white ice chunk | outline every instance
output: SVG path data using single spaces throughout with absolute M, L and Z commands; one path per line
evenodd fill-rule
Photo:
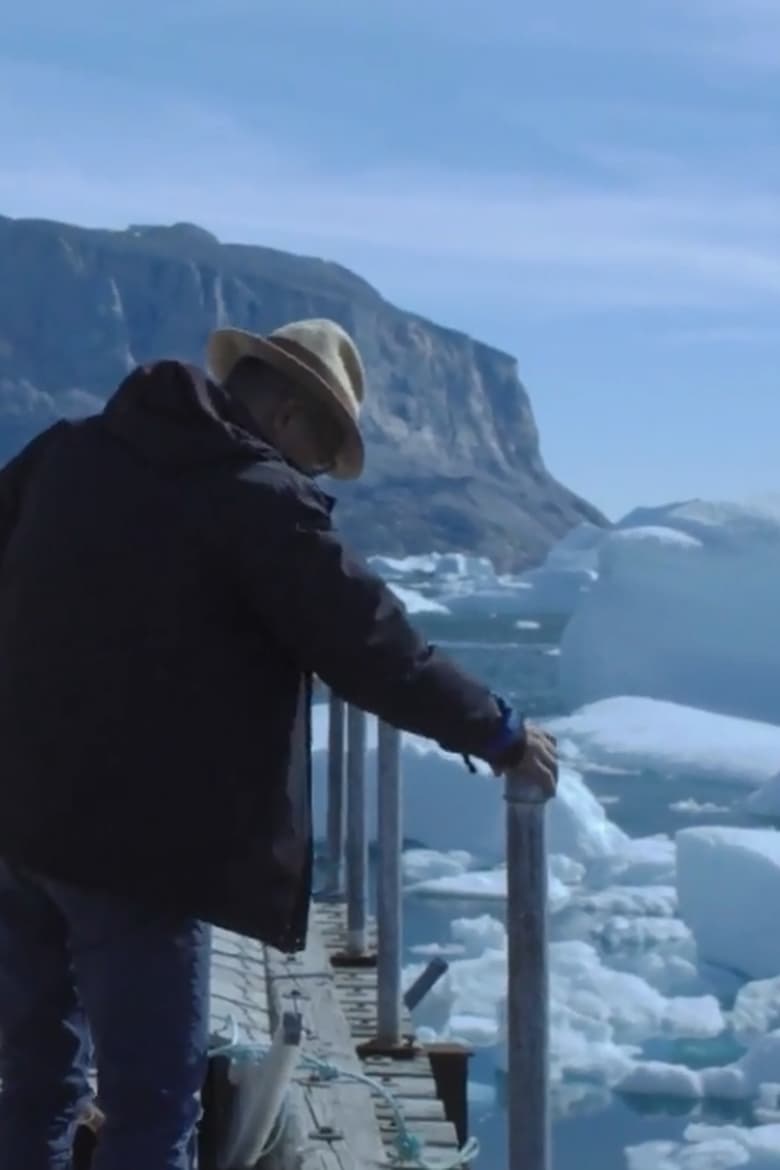
M 571 716 L 551 721 L 548 727 L 558 738 L 573 745 L 575 767 L 591 762 L 633 769 L 640 767 L 671 775 L 683 773 L 714 780 L 737 781 L 750 785 L 760 784 L 776 774 L 780 765 L 780 727 L 694 709 L 669 702 L 624 696 L 604 700 L 585 706 Z
M 770 829 L 751 829 L 727 827 L 704 827 L 681 830 L 677 835 L 677 885 L 680 913 L 694 933 L 701 958 L 757 979 L 780 974 L 780 932 L 777 928 L 777 907 L 780 902 L 780 833 Z
M 780 1170 L 780 1123 L 749 1128 L 732 1125 L 715 1126 L 705 1125 L 690 1125 L 685 1129 L 685 1142 L 655 1141 L 626 1148 L 627 1170 Z

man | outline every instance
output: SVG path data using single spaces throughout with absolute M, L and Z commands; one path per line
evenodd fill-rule
M 236 330 L 217 330 L 208 343 L 213 382 L 197 369 L 171 360 L 137 368 L 124 380 L 101 414 L 77 423 L 61 422 L 37 438 L 0 475 L 0 1074 L 0 1170 L 66 1170 L 76 1116 L 84 1098 L 92 1032 L 104 1120 L 94 1170 L 183 1170 L 192 1166 L 208 1042 L 209 924 L 220 924 L 292 952 L 304 944 L 312 875 L 308 783 L 290 764 L 294 722 L 315 673 L 347 700 L 402 728 L 434 738 L 446 749 L 488 760 L 498 773 L 522 763 L 529 781 L 554 792 L 556 771 L 553 741 L 518 720 L 484 688 L 420 639 L 391 593 L 345 546 L 331 525 L 331 500 L 312 483 L 315 476 L 357 477 L 364 462 L 358 419 L 364 392 L 362 360 L 346 332 L 328 320 L 292 324 L 264 338 Z

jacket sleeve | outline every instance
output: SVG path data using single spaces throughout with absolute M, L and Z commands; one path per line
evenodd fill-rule
M 331 524 L 329 511 L 317 489 L 295 482 L 294 489 L 274 490 L 263 484 L 250 485 L 257 497 L 250 509 L 252 520 L 242 525 L 239 557 L 243 592 L 257 617 L 305 670 L 316 674 L 344 699 L 398 727 L 437 741 L 445 750 L 482 757 L 503 723 L 500 708 L 490 691 L 425 641 L 408 621 L 405 610 L 381 579 L 347 548 Z
M 32 469 L 56 433 L 69 425 L 65 422 L 60 422 L 42 432 L 29 443 L 0 470 L 0 566 L 5 555 L 5 551 L 19 514 L 24 486 Z

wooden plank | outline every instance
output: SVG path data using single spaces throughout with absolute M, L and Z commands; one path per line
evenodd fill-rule
M 355 1170 L 385 1164 L 384 1150 L 370 1089 L 363 1084 L 341 1080 L 319 1081 L 303 1066 L 296 1076 L 290 1107 L 290 1120 L 276 1160 L 277 1165 L 284 1170 Z M 274 1027 L 285 1010 L 301 1010 L 306 1038 L 304 1051 L 352 1074 L 362 1074 L 362 1069 L 355 1053 L 353 1038 L 339 1002 L 328 954 L 315 921 L 312 925 L 306 950 L 303 955 L 287 958 L 271 950 L 267 951 L 267 964 L 271 1022 Z M 333 1135 L 330 1141 L 322 1135 Z
M 371 1056 L 363 1058 L 362 1063 L 364 1069 L 368 1075 L 379 1079 L 387 1075 L 401 1075 L 429 1081 L 433 1086 L 434 1082 L 432 1070 L 429 1059 L 425 1056 L 401 1060 L 384 1057 Z
M 403 1119 L 410 1131 L 424 1146 L 433 1148 L 441 1155 L 446 1151 L 453 1155 L 458 1149 L 457 1135 L 453 1125 L 446 1120 L 443 1106 L 437 1097 L 435 1083 L 429 1058 L 422 1054 L 408 1059 L 372 1056 L 363 1059 L 360 1064 L 365 1074 L 392 1093 Z M 376 1031 L 377 974 L 375 969 L 338 967 L 334 969 L 336 993 L 353 1038 L 358 1041 L 374 1036 Z M 343 908 L 327 905 L 321 914 L 319 906 L 315 908 L 315 917 L 324 947 L 338 950 L 343 944 Z M 375 1094 L 373 1104 L 387 1156 L 394 1154 L 393 1145 L 398 1133 L 394 1112 L 385 1099 Z M 404 1010 L 401 1027 L 409 1035 L 413 1030 L 409 1015 Z
M 376 1075 L 367 1070 L 368 1075 L 384 1088 L 392 1093 L 395 1097 L 399 1097 L 406 1101 L 413 1099 L 429 1099 L 438 1100 L 433 1079 L 430 1075 L 424 1076 L 386 1075 L 388 1074 Z M 397 1062 L 399 1069 L 404 1067 L 403 1062 Z
M 438 1098 L 418 1096 L 409 1098 L 399 1096 L 390 1086 L 384 1086 L 392 1093 L 403 1118 L 407 1121 L 433 1121 L 442 1122 L 446 1121 L 443 1104 Z M 375 1110 L 380 1121 L 384 1122 L 393 1120 L 394 1114 L 389 1104 L 379 1098 L 376 1103 Z
M 437 1121 L 423 1120 L 410 1127 L 425 1146 L 433 1146 L 451 1148 L 457 1144 L 454 1127 L 448 1121 Z M 392 1140 L 398 1132 L 394 1122 L 383 1119 L 380 1123 L 380 1131 L 387 1140 Z

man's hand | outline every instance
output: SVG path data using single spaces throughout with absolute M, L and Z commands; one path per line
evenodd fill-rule
M 492 767 L 495 775 L 503 775 L 512 770 L 517 772 L 529 785 L 538 787 L 549 796 L 554 796 L 557 788 L 558 768 L 556 741 L 552 736 L 531 724 L 525 724 L 525 742 L 518 741 L 516 745 L 510 745 L 499 757 L 492 761 Z

